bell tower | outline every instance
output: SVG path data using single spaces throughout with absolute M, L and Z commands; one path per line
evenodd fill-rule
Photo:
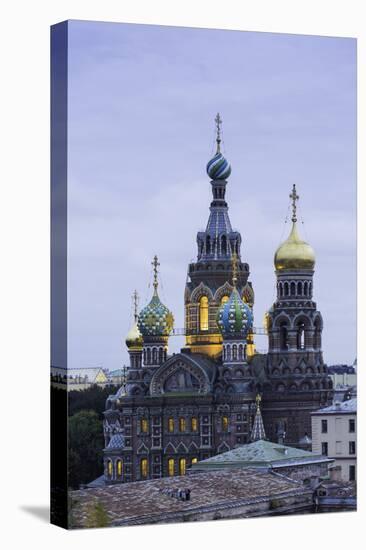
M 323 361 L 321 340 L 323 325 L 323 319 L 313 299 L 313 281 L 315 262 L 315 254 L 311 246 L 300 238 L 297 226 L 297 202 L 299 198 L 294 184 L 290 196 L 292 208 L 292 226 L 289 236 L 278 248 L 274 257 L 274 261 L 277 284 L 277 299 L 266 315 L 266 320 L 268 335 L 268 355 L 267 372 L 271 387 L 270 395 L 265 394 L 264 413 L 267 433 L 273 441 L 277 441 L 286 434 L 285 444 L 298 446 L 303 438 L 311 435 L 311 425 L 310 412 L 328 404 L 332 391 L 332 383 L 327 373 L 327 368 Z
M 221 152 L 222 119 L 218 113 L 215 119 L 216 131 L 216 152 L 213 158 L 207 164 L 206 171 L 211 180 L 212 198 L 206 230 L 197 233 L 197 261 L 188 265 L 187 281 L 185 291 L 185 321 L 186 347 L 193 353 L 201 353 L 214 357 L 219 355 L 222 351 L 222 338 L 216 322 L 217 313 L 220 306 L 228 300 L 234 287 L 230 284 L 232 255 L 236 254 L 238 261 L 237 288 L 241 298 L 252 308 L 254 303 L 254 293 L 251 282 L 248 281 L 249 273 L 249 265 L 241 259 L 241 249 L 242 239 L 240 233 L 232 228 L 228 212 L 229 208 L 226 199 L 226 188 L 231 171 L 230 164 Z M 254 351 L 253 336 L 252 332 L 247 335 L 247 353 L 249 357 Z

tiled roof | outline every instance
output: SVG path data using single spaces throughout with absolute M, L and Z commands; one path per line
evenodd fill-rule
M 314 415 L 324 414 L 357 413 L 357 398 L 353 398 L 346 401 L 340 402 L 324 408 L 318 410 L 312 413 Z
M 303 494 L 305 489 L 299 483 L 284 477 L 267 473 L 259 473 L 249 469 L 234 471 L 230 470 L 217 472 L 207 472 L 190 475 L 114 485 L 109 485 L 99 488 L 82 489 L 71 493 L 71 497 L 74 502 L 73 511 L 75 527 L 85 527 L 87 520 L 87 514 L 88 506 L 96 500 L 101 504 L 108 513 L 112 525 L 127 523 L 151 523 L 159 521 L 165 521 L 176 514 L 203 509 L 210 507 L 219 507 L 231 506 L 238 502 L 246 501 L 255 503 L 257 499 L 272 499 L 288 493 L 295 494 Z M 182 501 L 163 493 L 176 489 L 190 489 L 191 497 L 189 501 Z
M 125 443 L 124 442 L 124 437 L 122 434 L 118 433 L 113 435 L 108 445 L 107 444 L 107 449 L 119 449 L 124 448 Z

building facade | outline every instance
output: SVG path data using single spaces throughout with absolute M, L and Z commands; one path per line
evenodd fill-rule
M 328 407 L 326 407 L 312 413 L 311 417 L 312 421 L 312 446 L 313 452 L 325 455 L 335 460 L 335 466 L 341 467 L 341 479 L 344 481 L 356 481 L 357 473 L 356 467 L 357 463 L 357 399 L 355 398 L 342 402 L 338 402 Z
M 192 464 L 249 442 L 256 411 L 255 397 L 259 391 L 262 395 L 264 421 L 269 439 L 295 446 L 301 445 L 311 432 L 311 412 L 330 402 L 332 386 L 322 359 L 321 344 L 322 318 L 313 299 L 314 252 L 298 237 L 295 219 L 290 237 L 277 252 L 275 259 L 278 299 L 267 314 L 269 346 L 268 355 L 255 352 L 253 317 L 254 292 L 249 278 L 250 270 L 241 250 L 242 240 L 240 233 L 232 229 L 226 198 L 226 188 L 232 168 L 221 152 L 221 120 L 218 114 L 215 120 L 217 128 L 216 153 L 206 166 L 212 190 L 212 199 L 206 231 L 197 233 L 197 261 L 189 265 L 185 295 L 185 327 L 186 343 L 179 353 L 168 355 L 168 341 L 173 329 L 174 317 L 160 299 L 158 291 L 158 258 L 154 257 L 154 291 L 150 302 L 138 313 L 135 306 L 135 322 L 126 339 L 130 360 L 126 385 L 107 400 L 104 423 L 104 475 L 109 484 L 184 474 Z M 295 218 L 297 195 L 293 191 L 293 205 Z

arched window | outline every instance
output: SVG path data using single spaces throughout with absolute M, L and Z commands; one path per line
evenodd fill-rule
M 224 255 L 226 255 L 227 241 L 225 234 L 221 239 L 221 253 Z
M 309 286 L 309 296 L 311 299 L 312 295 L 312 284 L 310 281 Z
M 288 296 L 289 294 L 289 287 L 288 282 L 285 282 L 284 285 L 284 292 L 285 296 Z
M 235 343 L 233 346 L 233 360 L 237 360 L 237 346 Z
M 209 327 L 208 324 L 209 326 L 208 320 L 209 322 L 208 313 L 208 300 L 207 296 L 202 296 L 200 300 L 199 312 L 200 324 L 200 330 L 203 331 L 207 331 Z
M 297 324 L 297 349 L 305 349 L 305 326 L 304 322 L 301 322 Z
M 180 458 L 179 463 L 179 475 L 185 475 L 186 471 L 186 459 L 184 458 Z
M 146 352 L 146 354 L 147 364 L 151 364 L 151 351 L 149 347 Z
M 122 460 L 118 459 L 116 463 L 117 469 L 117 477 L 120 478 L 122 477 L 123 471 L 123 465 Z
M 140 431 L 143 433 L 147 433 L 148 431 L 148 422 L 146 418 L 142 418 L 140 422 Z
M 206 240 L 206 254 L 210 254 L 211 252 L 211 242 L 210 237 L 211 236 L 207 235 Z
M 295 296 L 296 292 L 296 287 L 295 282 L 291 282 L 290 288 L 291 290 L 291 296 Z
M 109 478 L 112 478 L 113 474 L 113 464 L 111 460 L 108 460 L 107 465 L 107 474 Z
M 160 347 L 159 350 L 159 364 L 163 363 L 164 351 L 162 347 Z
M 192 417 L 191 420 L 191 431 L 196 432 L 198 431 L 198 419 L 196 417 Z
M 152 361 L 154 365 L 157 364 L 157 350 L 154 346 L 152 354 Z
M 305 281 L 304 286 L 304 295 L 307 296 L 308 296 L 308 283 L 309 282 Z
M 180 419 L 179 417 L 179 431 L 181 432 L 185 432 L 186 430 L 186 422 L 185 418 L 181 417 Z
M 283 284 L 281 283 L 279 283 L 279 293 L 280 297 L 283 297 Z
M 140 470 L 141 478 L 146 479 L 148 476 L 148 462 L 147 458 L 142 458 L 140 464 Z
M 175 463 L 174 458 L 170 458 L 169 460 L 168 458 L 168 475 L 170 476 L 174 476 L 175 472 Z
M 196 464 L 198 462 L 198 458 L 197 457 L 193 457 L 191 461 L 191 464 Z
M 243 354 L 243 346 L 241 343 L 239 346 L 239 360 L 243 360 L 244 359 Z
M 168 420 L 168 431 L 169 433 L 173 433 L 174 431 L 174 418 L 172 417 L 171 416 Z
M 297 293 L 298 295 L 302 295 L 302 283 L 300 282 L 298 282 L 297 287 Z
M 229 424 L 229 420 L 227 416 L 223 416 L 222 419 L 221 423 L 222 427 L 222 431 L 227 432 L 228 430 Z
M 286 322 L 282 322 L 280 326 L 280 346 L 281 350 L 287 350 L 288 348 L 288 335 L 287 326 Z

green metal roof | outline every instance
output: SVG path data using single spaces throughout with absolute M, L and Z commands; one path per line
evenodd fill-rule
M 234 449 L 199 462 L 192 466 L 192 470 L 217 468 L 226 467 L 276 467 L 290 465 L 296 463 L 307 463 L 329 461 L 327 457 L 307 451 L 274 443 L 266 440 L 259 440 L 252 443 L 240 446 Z

